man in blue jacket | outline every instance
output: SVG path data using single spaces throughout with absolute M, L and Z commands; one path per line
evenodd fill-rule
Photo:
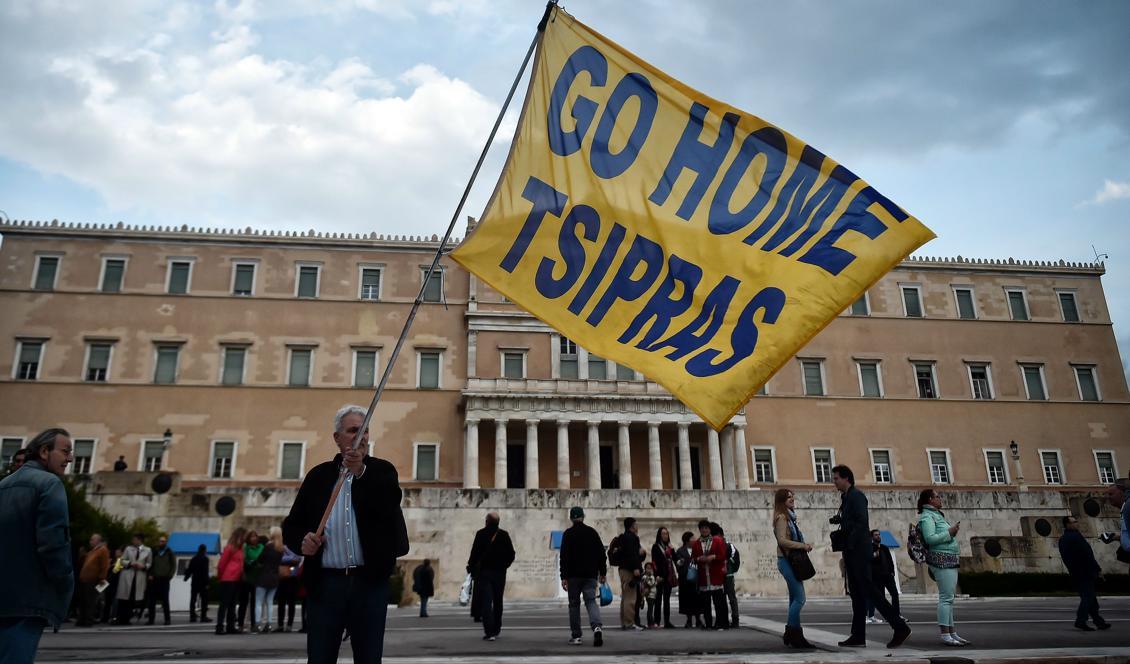
M 0 540 L 0 555 L 6 577 L 20 581 L 9 585 L 0 597 L 0 651 L 4 662 L 33 663 L 43 630 L 47 625 L 58 626 L 65 618 L 75 586 L 69 534 L 69 514 L 65 490 L 61 480 L 67 465 L 73 461 L 73 445 L 68 431 L 53 427 L 36 436 L 27 446 L 27 461 L 19 470 L 0 481 L 0 531 L 5 535 Z
M 1080 597 L 1075 623 L 1076 628 L 1086 631 L 1095 631 L 1087 623 L 1088 616 L 1093 620 L 1097 628 L 1101 630 L 1108 629 L 1112 626 L 1101 617 L 1095 589 L 1096 582 L 1102 579 L 1102 571 L 1094 556 L 1092 548 L 1080 531 L 1077 519 L 1070 515 L 1063 518 L 1064 533 L 1058 541 L 1058 545 L 1064 564 L 1077 587 Z

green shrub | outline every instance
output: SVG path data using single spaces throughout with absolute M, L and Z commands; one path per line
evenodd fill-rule
M 74 549 L 88 544 L 91 534 L 100 533 L 110 550 L 127 546 L 134 533 L 144 533 L 146 545 L 153 546 L 159 536 L 167 535 L 153 519 L 136 519 L 129 523 L 122 519 L 96 507 L 87 500 L 85 489 L 76 487 L 68 477 L 64 482 L 67 495 L 70 520 L 70 533 Z

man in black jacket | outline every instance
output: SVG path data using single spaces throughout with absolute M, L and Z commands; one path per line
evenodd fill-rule
M 506 578 L 506 571 L 515 559 L 515 553 L 509 533 L 499 528 L 500 518 L 498 513 L 492 512 L 485 517 L 485 527 L 476 532 L 467 565 L 467 571 L 474 577 L 474 583 L 480 587 L 482 619 L 484 634 L 483 640 L 494 642 L 500 633 L 503 610 L 503 600 Z
M 626 517 L 624 521 L 624 531 L 615 540 L 609 551 L 609 560 L 617 566 L 622 591 L 620 611 L 621 630 L 643 630 L 637 621 L 639 597 L 639 581 L 642 574 L 642 564 L 647 552 L 642 548 L 638 535 L 638 526 L 634 517 Z
M 601 647 L 603 642 L 600 609 L 597 599 L 598 583 L 603 584 L 606 580 L 605 549 L 598 533 L 592 528 L 584 524 L 584 509 L 578 506 L 570 509 L 569 516 L 573 525 L 562 534 L 560 550 L 560 574 L 562 587 L 568 594 L 571 637 L 569 643 L 573 645 L 581 645 L 580 602 L 582 595 L 594 637 L 594 646 Z
M 367 411 L 354 404 L 341 408 L 334 417 L 334 440 L 341 452 L 334 459 L 315 466 L 306 476 L 283 526 L 284 544 L 305 556 L 302 578 L 309 602 L 307 640 L 308 661 L 312 664 L 336 663 L 344 629 L 349 628 L 354 662 L 381 662 L 391 574 L 399 557 L 409 553 L 406 525 L 400 505 L 402 495 L 395 467 L 387 461 L 367 456 L 368 430 L 360 431 Z M 343 469 L 347 473 L 322 536 L 315 533 Z M 352 441 L 359 437 L 360 441 L 355 448 Z
M 184 577 L 184 581 L 190 581 L 190 623 L 197 622 L 196 604 L 199 598 L 200 610 L 200 622 L 206 623 L 212 620 L 207 616 L 208 604 L 208 590 L 210 574 L 209 561 L 207 555 L 207 547 L 204 543 L 198 546 L 197 552 L 187 565 Z
M 900 609 L 898 588 L 895 578 L 895 565 L 889 547 L 883 544 L 881 531 L 877 529 L 871 529 L 872 545 L 872 581 L 881 595 L 885 592 L 890 594 L 892 607 L 894 612 L 901 615 Z M 868 623 L 873 619 L 874 607 L 869 605 L 868 616 Z
M 1092 548 L 1080 531 L 1077 519 L 1071 515 L 1063 517 L 1064 533 L 1058 541 L 1058 545 L 1063 562 L 1076 585 L 1080 596 L 1080 600 L 1074 626 L 1083 631 L 1095 631 L 1087 624 L 1088 616 L 1092 619 L 1099 630 L 1109 629 L 1111 625 L 1101 617 L 1095 589 L 1096 581 L 1103 579 L 1102 571 L 1094 556 Z
M 841 493 L 840 528 L 844 533 L 844 549 L 842 553 L 853 612 L 850 638 L 838 643 L 842 647 L 866 647 L 865 617 L 869 598 L 872 604 L 894 629 L 894 636 L 888 644 L 889 649 L 901 646 L 912 630 L 871 581 L 872 544 L 866 496 L 855 485 L 853 472 L 846 465 L 837 465 L 832 470 L 833 483 Z

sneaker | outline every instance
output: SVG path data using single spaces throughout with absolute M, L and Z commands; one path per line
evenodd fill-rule
M 495 642 L 497 639 L 497 637 L 495 636 L 490 636 L 485 639 L 490 642 Z
M 956 640 L 960 642 L 962 646 L 967 646 L 971 644 L 971 642 L 965 639 L 959 635 L 955 632 L 951 632 L 951 636 Z
M 964 645 L 961 641 L 957 640 L 953 635 L 949 633 L 941 634 L 940 640 L 942 644 L 947 646 L 954 647 L 963 647 Z
M 874 624 L 876 621 L 874 617 L 866 617 L 865 619 L 865 623 L 870 624 Z
M 603 645 L 603 641 L 602 628 L 598 627 L 594 629 L 593 637 L 594 643 L 594 647 L 600 647 Z
M 571 645 L 582 645 L 582 639 L 579 637 L 573 637 L 569 639 L 568 644 Z

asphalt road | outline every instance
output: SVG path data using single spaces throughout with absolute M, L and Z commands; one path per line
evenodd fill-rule
M 904 599 L 902 612 L 915 630 L 905 646 L 894 652 L 883 647 L 892 632 L 887 625 L 868 625 L 868 639 L 873 641 L 867 649 L 840 649 L 834 644 L 849 631 L 850 607 L 846 600 L 811 599 L 803 612 L 806 636 L 821 649 L 803 654 L 785 648 L 780 640 L 786 602 L 775 599 L 748 599 L 741 602 L 742 628 L 721 633 L 684 629 L 623 632 L 616 627 L 618 613 L 616 603 L 602 611 L 608 625 L 603 649 L 594 648 L 586 625 L 583 646 L 570 646 L 566 607 L 557 600 L 510 602 L 498 642 L 482 642 L 481 626 L 471 621 L 464 607 L 434 603 L 430 618 L 420 619 L 415 608 L 391 609 L 386 633 L 386 660 L 392 662 L 540 662 L 605 661 L 614 654 L 618 661 L 762 662 L 779 661 L 920 661 L 941 656 L 957 656 L 967 662 L 1006 658 L 1046 659 L 1055 656 L 1103 655 L 1105 662 L 1130 660 L 1130 597 L 1102 598 L 1102 612 L 1115 628 L 1101 632 L 1083 632 L 1073 628 L 1075 600 L 1071 598 L 984 599 L 959 598 L 955 610 L 958 632 L 974 645 L 961 649 L 943 647 L 938 641 L 933 598 L 911 597 Z M 303 633 L 252 634 L 216 636 L 211 625 L 189 624 L 184 614 L 174 614 L 173 625 L 79 628 L 67 624 L 58 632 L 44 634 L 37 661 L 197 662 L 272 662 L 305 661 Z M 342 662 L 350 661 L 348 642 L 342 651 Z

